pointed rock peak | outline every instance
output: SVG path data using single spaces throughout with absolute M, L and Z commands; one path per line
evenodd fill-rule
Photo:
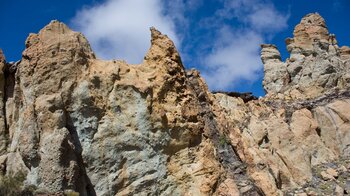
M 150 27 L 151 35 L 151 46 L 146 56 L 145 55 L 145 60 L 148 62 L 152 61 L 155 62 L 164 61 L 162 60 L 170 59 L 175 62 L 179 64 L 182 68 L 183 66 L 180 57 L 180 56 L 172 40 L 169 39 L 167 35 L 164 35 L 154 27 Z
M 68 26 L 63 23 L 53 19 L 50 23 L 40 30 L 38 34 L 30 34 L 26 41 L 26 49 L 23 56 L 31 56 L 38 53 L 40 49 L 40 53 L 46 53 L 50 52 L 54 55 L 60 51 L 55 51 L 59 49 L 61 51 L 74 51 L 72 50 L 80 51 L 79 54 L 81 54 L 86 58 L 95 58 L 89 43 L 85 37 L 81 33 L 71 30 Z
M 310 53 L 309 51 L 314 50 L 313 45 L 316 43 L 327 43 L 334 44 L 336 43 L 334 34 L 333 36 L 331 33 L 330 35 L 324 19 L 317 13 L 311 13 L 302 18 L 301 22 L 297 25 L 296 26 L 293 33 L 294 37 L 293 39 L 289 38 L 286 41 L 288 51 L 291 52 L 296 48 L 301 49 L 306 52 L 306 54 Z
M 26 46 L 27 48 L 34 44 L 38 43 L 39 41 L 44 42 L 51 42 L 52 40 L 52 38 L 60 38 L 62 34 L 70 34 L 74 33 L 68 26 L 63 23 L 56 20 L 52 20 L 50 23 L 40 30 L 38 34 L 35 34 L 31 33 L 27 39 L 26 42 Z
M 317 13 L 311 13 L 313 14 L 309 14 L 302 18 L 301 22 L 295 27 L 294 32 L 294 38 L 296 42 L 309 41 L 324 40 L 328 41 L 329 35 L 329 33 L 324 19 Z
M 151 41 L 152 43 L 156 40 L 160 38 L 162 36 L 161 32 L 154 27 L 152 27 L 150 28 L 151 34 Z
M 321 26 L 325 28 L 327 28 L 326 25 L 325 21 L 322 16 L 318 13 L 310 13 L 303 17 L 300 23 L 301 25 L 308 26 Z
M 68 26 L 63 23 L 58 21 L 59 20 L 52 20 L 52 21 L 41 30 L 40 30 L 39 34 L 62 34 L 73 33 L 73 32 Z

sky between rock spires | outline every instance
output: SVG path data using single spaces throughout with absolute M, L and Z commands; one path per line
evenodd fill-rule
M 312 12 L 319 12 L 325 19 L 330 32 L 336 34 L 339 45 L 350 45 L 350 27 L 349 23 L 350 15 L 350 0 L 344 0 L 234 0 L 83 0 L 52 0 L 48 1 L 36 0 L 0 0 L 0 46 L 4 51 L 8 61 L 18 60 L 24 48 L 24 41 L 30 32 L 36 33 L 53 19 L 57 19 L 67 24 L 74 30 L 83 32 L 90 42 L 97 56 L 104 59 L 124 59 L 130 63 L 140 63 L 150 45 L 150 36 L 149 27 L 154 26 L 163 33 L 168 35 L 176 44 L 186 68 L 195 68 L 201 71 L 211 90 L 242 91 L 250 91 L 259 96 L 265 94 L 262 87 L 263 67 L 260 57 L 260 43 L 271 43 L 277 45 L 284 59 L 288 57 L 284 41 L 286 37 L 291 37 L 295 25 L 299 23 L 303 16 Z

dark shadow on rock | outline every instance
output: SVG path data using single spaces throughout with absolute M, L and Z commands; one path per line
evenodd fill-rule
M 225 94 L 232 97 L 235 97 L 243 99 L 244 102 L 246 103 L 252 100 L 256 100 L 259 99 L 255 96 L 254 96 L 252 92 L 242 92 L 244 93 L 236 92 L 232 92 L 218 91 L 214 91 L 212 92 L 213 94 L 220 93 Z
M 79 185 L 78 183 L 76 186 L 80 193 L 80 195 L 84 195 L 85 194 L 81 193 L 85 188 L 86 194 L 88 196 L 96 196 L 96 191 L 95 193 L 94 187 L 91 181 L 86 172 L 84 162 L 82 156 L 82 146 L 80 142 L 79 137 L 73 122 L 68 112 L 66 112 L 66 127 L 68 130 L 75 146 L 74 152 L 77 160 L 76 160 L 79 166 L 79 172 L 80 176 L 77 178 L 83 178 L 83 180 L 77 182 L 82 183 Z M 81 186 L 85 186 L 84 188 Z M 67 155 L 70 156 L 72 155 Z

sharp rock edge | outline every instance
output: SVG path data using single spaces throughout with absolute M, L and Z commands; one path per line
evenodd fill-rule
M 155 28 L 151 28 L 151 46 L 140 65 L 130 65 L 120 60 L 104 61 L 96 58 L 87 40 L 81 33 L 75 32 L 59 21 L 53 21 L 36 34 L 30 34 L 25 43 L 26 48 L 19 62 L 7 62 L 0 49 L 0 176 L 24 176 L 17 193 L 30 190 L 47 195 L 77 192 L 81 195 L 267 195 L 325 194 L 329 195 L 349 192 L 350 118 L 349 114 L 350 104 L 349 82 L 350 50 L 348 46 L 339 47 L 335 35 L 329 33 L 324 19 L 317 13 L 306 15 L 294 29 L 293 38 L 287 38 L 286 43 L 290 56 L 284 63 L 277 48 L 270 44 L 263 44 L 261 54 L 265 75 L 263 83 L 267 96 L 257 99 L 249 93 L 219 92 L 211 93 L 197 70 L 184 70 L 180 56 L 173 42 Z

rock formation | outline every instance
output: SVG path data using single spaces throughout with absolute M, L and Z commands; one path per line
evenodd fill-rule
M 278 93 L 287 94 L 295 98 L 300 98 L 304 99 L 317 97 L 334 88 L 343 89 L 349 86 L 349 47 L 346 46 L 339 48 L 334 34 L 329 34 L 324 20 L 318 13 L 305 16 L 295 28 L 294 33 L 294 38 L 290 38 L 286 39 L 287 49 L 290 53 L 290 58 L 282 63 L 280 54 L 276 47 L 272 45 L 262 45 L 262 60 L 264 64 L 265 71 L 264 84 L 265 89 L 268 95 L 271 94 L 278 95 Z
M 286 40 L 286 44 L 291 56 L 284 63 L 277 48 L 272 45 L 262 45 L 261 57 L 264 64 L 265 77 L 263 82 L 267 95 L 257 100 L 250 94 L 244 94 L 244 101 L 238 93 L 210 93 L 204 81 L 197 70 L 185 71 L 178 52 L 170 38 L 151 27 L 151 47 L 140 65 L 131 65 L 119 60 L 103 61 L 96 58 L 84 36 L 71 30 L 61 22 L 53 21 L 36 34 L 30 34 L 20 62 L 13 64 L 7 63 L 0 50 L 0 172 L 2 176 L 14 176 L 24 174 L 23 187 L 33 187 L 33 194 L 62 194 L 73 191 L 83 195 L 233 195 L 333 194 L 350 191 L 348 175 L 350 150 L 350 98 L 348 72 L 350 64 L 350 50 L 347 46 L 339 48 L 333 34 L 329 34 L 323 18 L 317 14 L 309 14 L 303 18 L 294 31 L 294 38 Z

